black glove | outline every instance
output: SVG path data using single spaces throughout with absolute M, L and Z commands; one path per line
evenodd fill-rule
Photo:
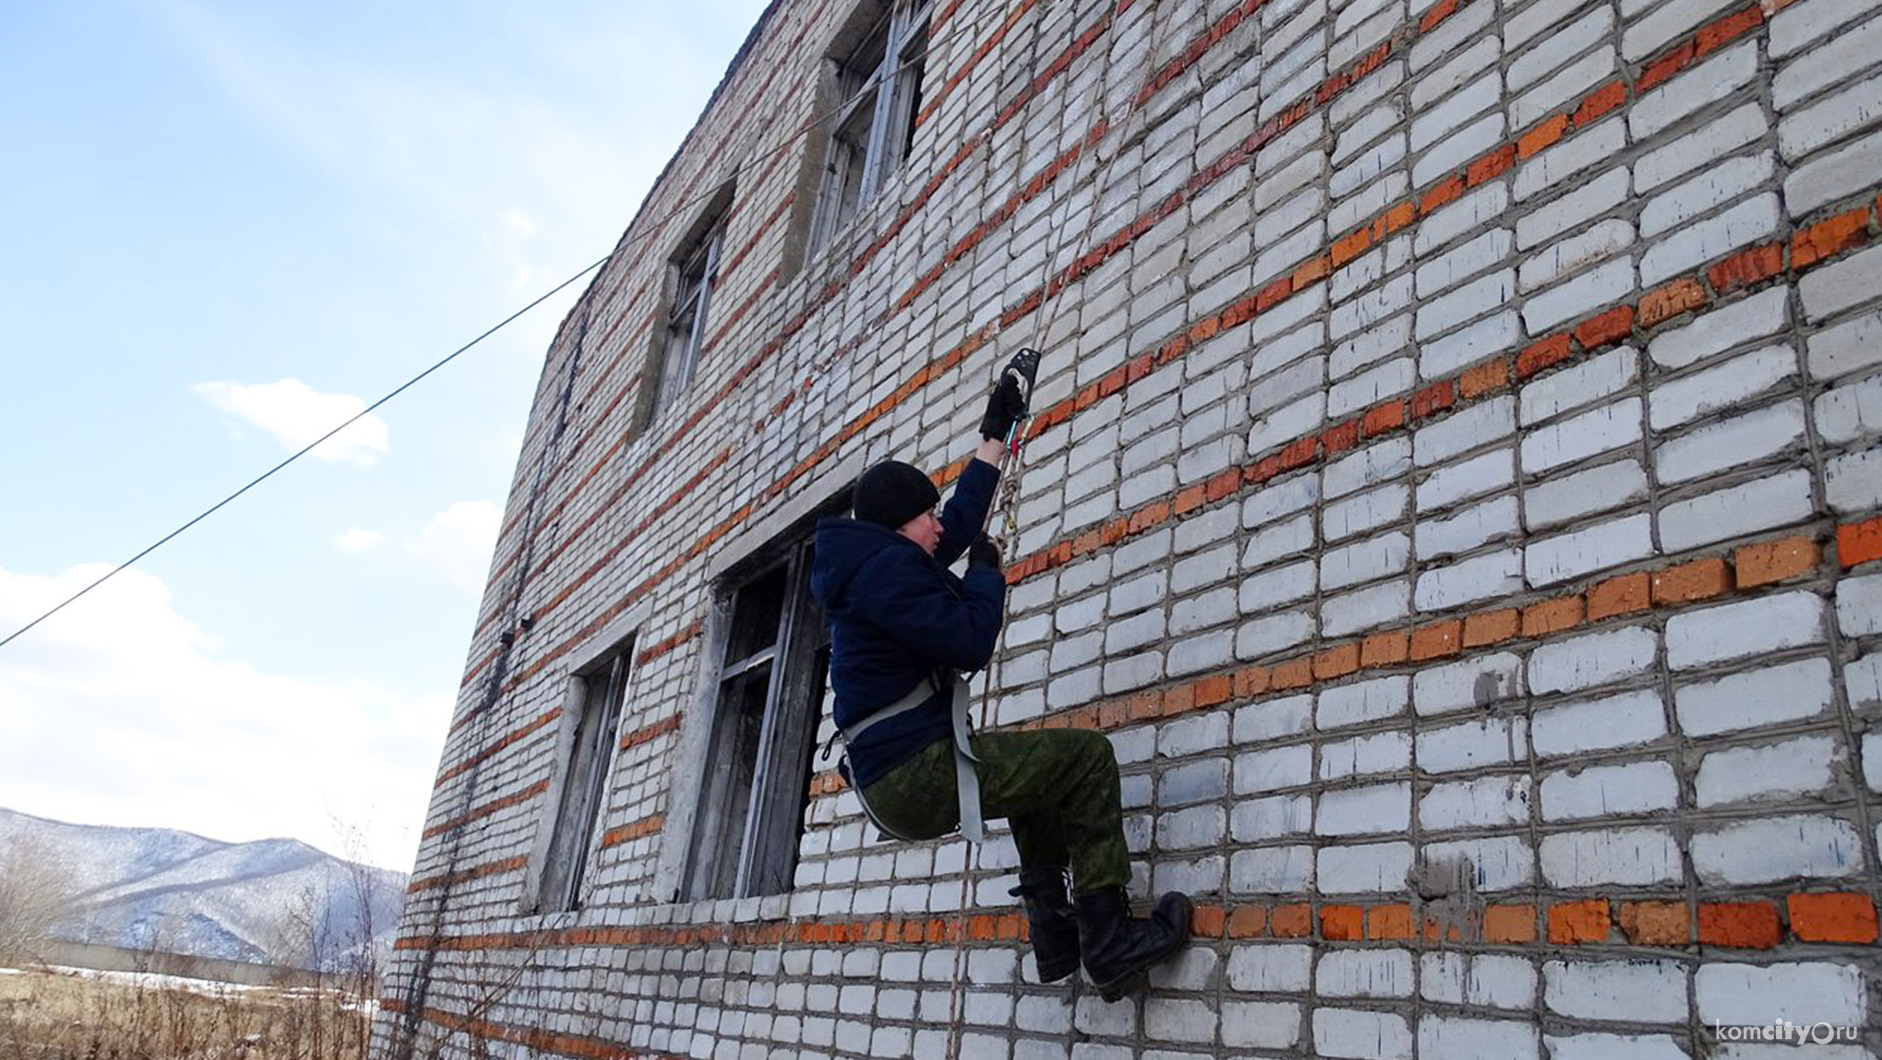
M 981 435 L 987 439 L 1004 441 L 1014 425 L 1028 414 L 1030 398 L 1040 354 L 1036 351 L 1024 348 L 1009 361 L 989 396 L 987 410 L 980 426 Z
M 968 551 L 968 564 L 970 569 L 984 567 L 999 570 L 1001 563 L 1001 550 L 999 545 L 987 535 L 983 534 L 970 545 Z

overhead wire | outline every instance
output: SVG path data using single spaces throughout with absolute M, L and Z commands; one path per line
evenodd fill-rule
M 717 186 L 686 198 L 641 227 L 641 232 L 625 235 L 609 254 L 591 263 L 447 355 L 187 521 L 0 640 L 0 649 L 27 633 L 292 464 L 323 443 L 392 400 L 545 301 L 620 255 L 623 251 L 661 231 L 668 222 L 717 194 Z M 736 172 L 788 150 L 824 122 L 847 108 L 864 91 L 873 91 L 876 79 L 872 77 L 858 92 L 825 111 L 816 113 L 777 145 L 742 160 Z M 924 60 L 942 43 L 984 25 L 990 15 L 1005 13 L 1002 7 L 995 5 L 978 17 L 960 22 L 954 33 L 931 34 L 923 48 L 895 67 L 895 76 Z

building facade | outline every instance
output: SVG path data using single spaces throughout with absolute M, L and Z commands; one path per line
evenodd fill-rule
M 1808 1025 L 1847 1058 L 1875 1054 L 1882 687 L 1882 11 L 1857 0 L 776 0 L 548 352 L 438 780 L 374 1042 L 380 1057 L 983 1058 L 987 1060 L 1763 1056 L 1765 1028 Z M 1022 346 L 1044 350 L 1032 434 L 1007 514 L 1009 619 L 994 665 L 975 681 L 980 725 L 1095 727 L 1119 752 L 1137 894 L 1179 888 L 1197 897 L 1194 945 L 1140 996 L 1106 1005 L 1087 986 L 1031 982 L 1007 841 L 894 843 L 873 832 L 831 767 L 826 629 L 804 586 L 813 519 L 840 510 L 860 469 L 889 456 L 957 475 L 995 369 Z

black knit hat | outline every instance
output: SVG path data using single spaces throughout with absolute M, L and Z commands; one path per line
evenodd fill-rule
M 934 509 L 940 502 L 939 491 L 925 473 L 910 464 L 893 460 L 887 460 L 873 466 L 864 472 L 853 489 L 853 514 L 856 519 L 898 529 L 921 514 Z

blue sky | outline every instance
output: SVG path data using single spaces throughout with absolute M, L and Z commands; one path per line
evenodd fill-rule
M 760 0 L 532 4 L 77 0 L 0 10 L 0 411 L 0 637 L 610 250 L 764 7 Z M 396 868 L 409 868 L 543 351 L 579 284 L 0 652 L 0 807 L 81 823 L 175 827 L 230 841 L 286 835 Z

